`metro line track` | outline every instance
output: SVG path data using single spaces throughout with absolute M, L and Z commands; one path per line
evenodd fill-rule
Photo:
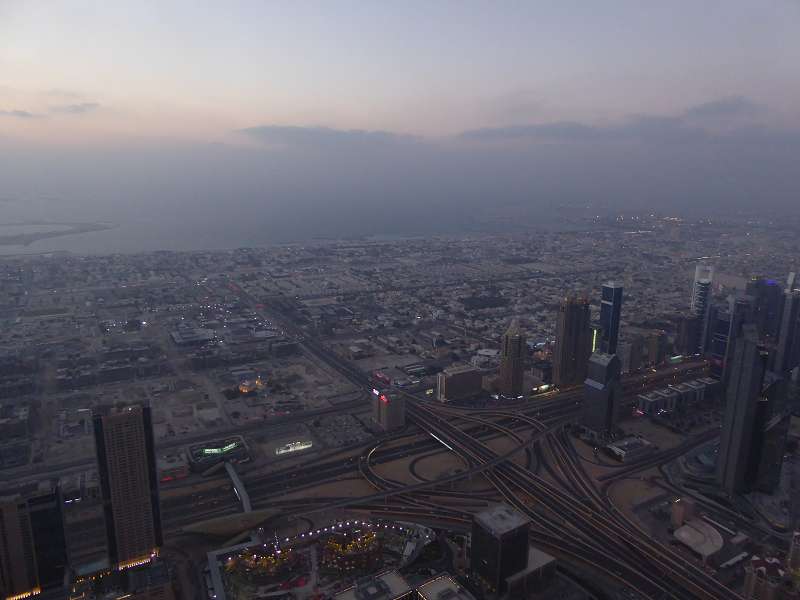
M 561 469 L 569 469 L 567 477 L 570 482 L 566 490 L 558 488 L 508 460 L 496 467 L 490 480 L 507 500 L 534 518 L 534 533 L 544 523 L 545 529 L 554 529 L 557 537 L 582 538 L 585 544 L 594 548 L 592 565 L 608 572 L 624 572 L 627 583 L 649 598 L 667 597 L 729 600 L 737 597 L 733 592 L 684 559 L 660 544 L 650 541 L 638 527 L 620 516 L 596 491 L 592 492 L 582 482 L 578 464 L 562 463 Z M 411 419 L 430 427 L 459 453 L 463 453 L 476 462 L 490 460 L 495 454 L 481 442 L 470 437 L 432 410 L 416 405 L 410 411 Z M 508 486 L 496 476 L 504 477 L 519 489 L 518 493 L 509 493 Z M 536 510 L 529 507 L 524 500 L 524 495 L 537 501 Z M 632 565 L 651 565 L 646 574 Z M 577 489 L 583 489 L 584 501 L 573 495 Z M 558 454 L 564 454 L 564 449 L 557 446 L 553 449 Z M 602 546 L 596 546 L 596 540 L 602 540 Z M 547 511 L 542 514 L 540 506 Z

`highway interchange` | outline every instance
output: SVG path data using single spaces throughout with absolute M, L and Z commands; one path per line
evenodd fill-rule
M 640 594 L 644 598 L 730 600 L 740 597 L 698 566 L 656 540 L 612 504 L 605 492 L 607 485 L 599 485 L 586 472 L 565 426 L 576 419 L 581 407 L 582 389 L 576 387 L 530 401 L 476 409 L 455 408 L 430 401 L 412 391 L 391 390 L 405 396 L 408 427 L 401 432 L 377 438 L 371 443 L 349 451 L 320 456 L 268 474 L 243 472 L 242 477 L 254 508 L 280 509 L 285 517 L 310 520 L 339 509 L 367 510 L 374 515 L 415 520 L 461 530 L 468 528 L 473 512 L 502 499 L 531 517 L 531 542 L 581 571 L 587 569 Z M 204 520 L 237 513 L 240 509 L 228 482 L 218 479 L 219 485 L 162 498 L 162 516 L 168 537 L 184 535 L 183 528 Z M 242 300 L 250 304 L 299 340 L 304 351 L 344 376 L 363 392 L 360 399 L 330 409 L 334 411 L 365 407 L 372 384 L 370 377 L 311 337 L 276 307 L 266 308 L 236 287 Z M 381 476 L 378 466 L 403 459 L 413 461 L 445 450 L 457 455 L 464 466 L 460 471 L 434 480 L 419 480 L 413 484 Z M 629 377 L 624 383 L 627 396 L 671 382 L 698 376 L 706 364 L 695 361 Z M 284 498 L 329 481 L 345 485 L 358 477 L 373 486 L 372 494 L 356 497 Z M 711 432 L 678 448 L 659 452 L 634 463 L 616 468 L 608 476 L 610 480 L 671 461 L 691 446 L 711 438 Z M 475 478 L 489 482 L 489 488 L 469 492 L 453 490 L 455 482 Z M 501 438 L 512 445 L 510 450 L 498 451 L 493 441 Z M 87 524 L 87 532 L 102 529 L 102 522 Z M 290 418 L 304 420 L 314 415 L 301 413 Z
M 416 515 L 441 518 L 443 522 L 469 522 L 471 513 L 462 501 L 475 501 L 474 495 L 436 489 L 456 478 L 466 478 L 481 473 L 504 500 L 532 518 L 531 540 L 541 548 L 569 561 L 594 569 L 649 598 L 691 598 L 730 600 L 739 596 L 700 567 L 654 539 L 613 505 L 587 474 L 563 426 L 579 411 L 582 389 L 567 390 L 548 400 L 531 404 L 481 410 L 459 410 L 432 403 L 406 392 L 407 420 L 460 457 L 468 467 L 462 472 L 439 481 L 408 485 L 388 480 L 376 474 L 373 466 L 378 459 L 381 443 L 366 449 L 359 459 L 358 470 L 376 489 L 376 494 L 367 498 L 341 500 L 335 507 L 380 503 L 375 511 L 409 517 Z M 370 378 L 312 338 L 304 338 L 303 345 L 309 352 L 367 391 L 371 385 Z M 653 376 L 646 373 L 626 382 L 626 391 L 630 393 L 654 385 L 658 380 L 696 371 L 701 365 L 691 363 Z M 490 430 L 514 439 L 515 449 L 500 455 L 483 439 Z M 548 465 L 553 477 L 546 477 L 530 468 L 535 454 L 538 466 Z M 302 335 L 287 315 L 279 315 L 281 325 L 298 335 Z M 527 455 L 524 466 L 514 459 L 519 452 Z M 675 458 L 674 451 L 660 458 L 663 462 Z M 420 448 L 408 448 L 407 455 L 420 452 Z M 527 434 L 517 431 L 518 426 L 527 427 Z M 475 426 L 482 428 L 483 436 L 475 432 Z M 243 299 L 253 301 L 242 292 Z

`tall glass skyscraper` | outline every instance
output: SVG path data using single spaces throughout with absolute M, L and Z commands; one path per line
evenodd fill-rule
M 600 315 L 600 325 L 602 329 L 602 336 L 599 349 L 602 352 L 608 354 L 616 354 L 619 335 L 622 301 L 623 303 L 623 285 L 612 282 L 608 282 L 602 286 L 601 308 Z
M 708 331 L 708 319 L 712 296 L 713 267 L 705 265 L 697 265 L 695 275 L 693 286 L 691 302 L 691 312 L 700 319 L 700 328 L 693 346 L 696 353 L 701 354 L 705 351 L 706 342 Z

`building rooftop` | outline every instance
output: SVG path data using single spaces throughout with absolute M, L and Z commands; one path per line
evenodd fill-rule
M 465 589 L 450 575 L 446 573 L 441 573 L 418 587 L 417 591 L 421 600 L 474 600 L 473 596 Z
M 533 546 L 529 546 L 528 557 L 528 562 L 526 567 L 518 572 L 510 576 L 506 580 L 508 583 L 513 585 L 513 582 L 523 579 L 549 566 L 553 566 L 556 562 L 556 558 L 544 552 Z
M 355 585 L 340 592 L 334 596 L 338 600 L 393 600 L 402 597 L 411 592 L 411 588 L 404 578 L 395 569 L 371 576 L 365 577 L 356 581 Z
M 456 375 L 467 372 L 473 372 L 477 370 L 474 366 L 470 365 L 455 365 L 445 368 L 442 372 L 447 376 L 451 376 Z
M 674 537 L 698 554 L 704 558 L 706 558 L 719 551 L 723 546 L 723 539 L 721 535 L 715 528 L 705 521 L 700 519 L 693 519 L 674 531 Z
M 474 515 L 475 522 L 493 535 L 499 537 L 517 529 L 528 525 L 530 520 L 527 516 L 506 504 L 499 504 Z

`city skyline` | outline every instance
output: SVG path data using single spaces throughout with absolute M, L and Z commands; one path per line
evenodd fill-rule
M 489 3 L 476 0 L 402 3 L 326 2 L 63 0 L 49 3 L 0 0 L 0 600 L 800 600 L 800 168 L 799 0 L 644 3 L 637 0 Z

